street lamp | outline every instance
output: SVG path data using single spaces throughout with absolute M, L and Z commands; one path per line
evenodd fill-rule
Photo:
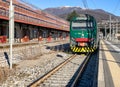
M 12 69 L 12 56 L 13 58 L 12 51 L 12 45 L 14 41 L 14 7 L 12 1 L 13 0 L 10 0 L 9 13 L 9 36 L 10 50 L 10 69 Z

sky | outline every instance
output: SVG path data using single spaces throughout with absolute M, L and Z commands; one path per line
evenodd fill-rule
M 78 6 L 82 8 L 85 8 L 83 2 L 83 0 L 22 0 L 24 1 L 34 5 L 35 6 L 41 9 L 43 9 L 53 7 L 69 6 L 73 6 L 71 7 L 75 6 Z M 87 4 L 89 9 L 102 9 L 113 14 L 117 16 L 120 16 L 120 0 L 86 0 L 87 2 Z

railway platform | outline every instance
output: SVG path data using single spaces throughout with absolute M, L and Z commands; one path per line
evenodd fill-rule
M 98 87 L 120 87 L 120 43 L 118 43 L 119 41 L 117 42 L 102 40 L 100 42 L 100 49 L 99 58 L 99 62 L 98 77 Z

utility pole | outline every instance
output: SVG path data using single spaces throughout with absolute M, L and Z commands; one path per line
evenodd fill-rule
M 106 27 L 106 23 L 105 25 L 105 40 L 107 40 L 107 34 Z
M 109 36 L 110 34 L 109 38 L 111 41 L 111 15 L 109 15 L 109 23 L 110 33 Z
M 115 27 L 113 22 L 113 26 L 111 27 L 113 27 L 112 32 L 112 39 L 114 42 L 115 36 Z
M 13 59 L 12 51 L 12 47 L 14 40 L 14 7 L 12 1 L 13 0 L 10 0 L 9 13 L 9 36 L 10 50 L 10 69 L 12 69 L 12 57 Z
M 117 34 L 118 36 L 118 19 L 116 19 L 116 28 L 115 37 L 117 40 L 118 42 Z

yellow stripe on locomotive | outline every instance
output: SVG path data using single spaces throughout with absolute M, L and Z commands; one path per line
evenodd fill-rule
M 90 52 L 94 52 L 96 49 L 96 47 L 71 47 L 72 52 L 77 52 L 75 53 L 79 52 L 83 53 Z

